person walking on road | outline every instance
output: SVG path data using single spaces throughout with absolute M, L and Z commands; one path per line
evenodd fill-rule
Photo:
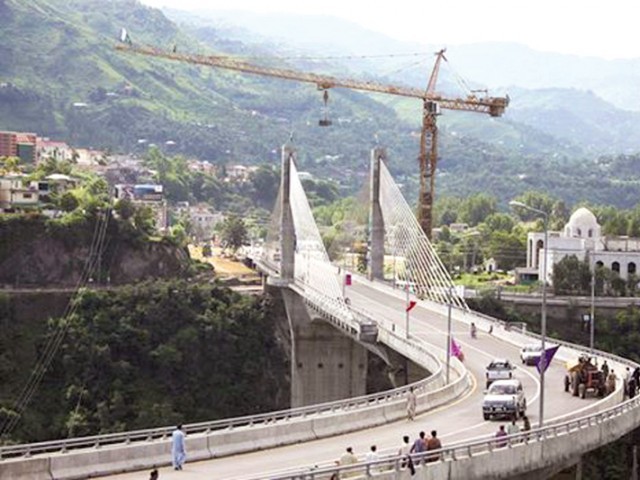
M 415 417 L 417 405 L 417 398 L 413 387 L 410 387 L 409 391 L 407 395 L 407 403 L 406 407 L 408 420 L 413 421 Z
M 186 460 L 185 435 L 182 429 L 182 425 L 178 425 L 172 434 L 172 463 L 175 470 L 183 470 L 183 465 Z

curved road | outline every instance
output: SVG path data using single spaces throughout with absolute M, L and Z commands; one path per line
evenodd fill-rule
M 347 446 L 351 446 L 358 457 L 362 459 L 372 444 L 377 445 L 379 454 L 396 454 L 404 435 L 410 435 L 412 442 L 421 431 L 437 430 L 443 445 L 493 434 L 504 421 L 483 421 L 481 407 L 485 378 L 484 368 L 495 357 L 509 358 L 517 366 L 516 375 L 523 383 L 528 405 L 527 413 L 534 428 L 538 422 L 540 387 L 536 367 L 522 366 L 519 357 L 519 348 L 479 330 L 477 339 L 470 338 L 468 324 L 453 320 L 452 325 L 453 335 L 465 354 L 465 364 L 475 379 L 474 385 L 469 393 L 445 406 L 420 415 L 413 422 L 403 421 L 344 435 L 283 447 L 194 463 L 187 462 L 183 471 L 175 472 L 167 466 L 159 470 L 162 480 L 183 479 L 224 479 L 233 480 L 267 478 L 283 471 L 330 464 L 340 457 Z M 348 287 L 347 294 L 353 306 L 375 313 L 378 318 L 393 322 L 400 330 L 405 328 L 405 302 L 401 295 L 359 283 Z M 555 360 L 546 372 L 545 425 L 553 418 L 595 406 L 596 400 L 573 397 L 564 392 L 563 381 L 565 372 L 562 363 Z M 410 334 L 441 350 L 446 348 L 447 317 L 431 313 L 419 303 L 411 312 Z M 123 480 L 137 480 L 143 478 L 139 472 L 116 475 L 108 477 Z

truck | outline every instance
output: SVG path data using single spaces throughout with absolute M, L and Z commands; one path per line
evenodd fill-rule
M 493 381 L 499 380 L 510 379 L 514 377 L 514 367 L 508 359 L 493 359 L 486 368 L 486 386 L 487 390 Z
M 606 379 L 603 372 L 593 363 L 591 358 L 587 355 L 581 355 L 577 361 L 573 361 L 567 362 L 566 367 L 567 371 L 564 382 L 565 392 L 569 392 L 574 396 L 578 396 L 584 399 L 590 393 L 602 398 L 606 393 Z

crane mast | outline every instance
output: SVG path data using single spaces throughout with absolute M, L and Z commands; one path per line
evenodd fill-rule
M 437 163 L 437 140 L 438 136 L 437 117 L 441 109 L 468 111 L 488 114 L 493 117 L 498 117 L 503 114 L 509 102 L 508 97 L 492 97 L 486 96 L 479 98 L 472 94 L 465 97 L 452 98 L 436 94 L 435 87 L 441 62 L 446 59 L 443 50 L 436 53 L 436 60 L 426 90 L 404 86 L 391 85 L 382 83 L 317 74 L 289 69 L 274 68 L 250 63 L 228 56 L 215 56 L 192 54 L 166 50 L 151 46 L 122 43 L 115 46 L 116 50 L 176 61 L 224 69 L 315 84 L 319 90 L 327 91 L 332 88 L 342 88 L 421 99 L 423 106 L 419 159 L 420 179 L 420 186 L 417 218 L 424 232 L 430 239 L 432 228 L 432 211 L 435 194 L 435 174 Z

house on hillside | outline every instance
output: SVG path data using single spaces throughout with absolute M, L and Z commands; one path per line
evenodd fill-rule
M 27 181 L 25 175 L 21 174 L 13 174 L 0 177 L 0 212 L 5 213 L 10 213 L 38 209 L 40 206 L 40 199 L 41 195 L 48 194 L 48 186 L 47 182 Z
M 44 161 L 48 158 L 52 158 L 57 161 L 71 161 L 73 158 L 73 150 L 69 145 L 64 142 L 58 141 L 53 141 L 48 138 L 42 138 L 38 137 L 36 145 L 36 155 L 37 163 L 40 163 Z
M 116 200 L 121 200 L 125 199 L 130 200 L 135 206 L 142 206 L 150 208 L 154 215 L 156 229 L 160 232 L 165 232 L 168 225 L 168 218 L 167 203 L 164 194 L 164 189 L 162 185 L 154 184 L 116 184 L 114 191 L 114 196 Z
M 545 256 L 547 261 L 547 282 L 552 284 L 553 266 L 567 256 L 575 255 L 581 261 L 586 260 L 597 267 L 606 267 L 619 274 L 622 279 L 628 279 L 630 275 L 637 274 L 640 263 L 640 238 L 632 238 L 625 236 L 604 236 L 594 214 L 586 208 L 582 207 L 574 212 L 562 231 L 548 231 L 548 245 L 544 245 L 544 232 L 529 232 L 527 240 L 527 265 L 516 269 L 516 277 L 517 281 L 537 280 L 544 277 L 544 262 Z

